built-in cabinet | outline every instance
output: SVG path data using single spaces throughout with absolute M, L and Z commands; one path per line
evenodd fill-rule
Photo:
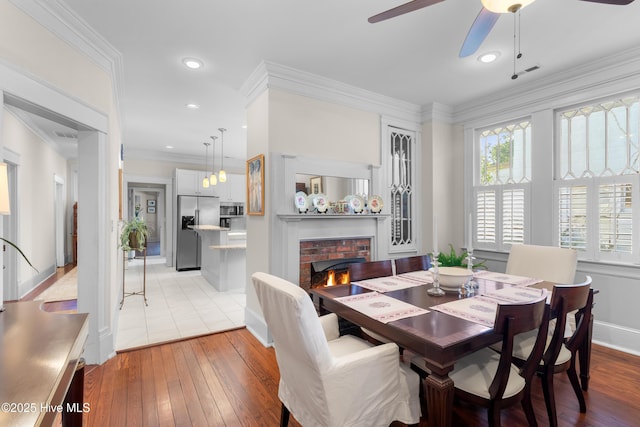
M 209 186 L 208 188 L 204 188 L 202 184 L 204 178 L 209 176 L 209 173 L 203 171 L 182 169 L 175 169 L 175 176 L 176 190 L 177 195 L 213 196 L 218 196 L 217 186 Z
M 218 182 L 217 185 L 206 188 L 202 186 L 203 178 L 210 176 L 207 172 L 195 170 L 181 169 L 175 169 L 175 175 L 176 195 L 214 196 L 219 197 L 221 202 L 245 202 L 246 195 L 245 176 L 242 174 L 227 174 L 227 181 L 223 183 Z
M 224 183 L 218 183 L 218 193 L 221 202 L 229 202 L 244 203 L 246 198 L 246 193 L 245 176 L 240 174 L 227 174 L 227 181 Z

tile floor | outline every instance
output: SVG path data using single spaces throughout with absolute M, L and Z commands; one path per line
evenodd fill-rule
M 148 306 L 145 306 L 142 296 L 135 295 L 126 297 L 120 313 L 116 343 L 116 352 L 137 347 L 191 337 L 245 326 L 244 319 L 244 310 L 246 303 L 246 297 L 244 291 L 219 292 L 202 277 L 199 271 L 177 272 L 174 267 L 166 267 L 164 258 L 147 258 L 146 294 Z M 125 286 L 127 292 L 142 290 L 143 267 L 142 260 L 130 260 L 125 275 Z

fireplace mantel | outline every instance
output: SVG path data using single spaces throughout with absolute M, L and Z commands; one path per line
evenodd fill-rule
M 391 216 L 388 214 L 326 214 L 306 213 L 298 214 L 282 213 L 277 215 L 281 220 L 289 222 L 293 221 L 310 220 L 329 220 L 344 219 L 351 220 L 374 219 L 381 221 L 385 220 Z

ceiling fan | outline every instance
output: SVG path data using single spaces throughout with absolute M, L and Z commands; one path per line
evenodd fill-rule
M 494 26 L 501 14 L 510 13 L 514 13 L 536 0 L 481 0 L 483 6 L 471 27 L 460 50 L 459 57 L 466 57 L 475 53 Z M 368 22 L 375 23 L 424 8 L 445 0 L 414 0 L 368 18 Z M 635 0 L 580 0 L 590 2 L 614 5 L 627 5 Z

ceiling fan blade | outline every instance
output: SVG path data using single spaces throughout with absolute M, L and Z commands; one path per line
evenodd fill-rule
M 444 1 L 445 0 L 415 0 L 401 5 L 391 9 L 368 18 L 368 23 L 375 23 L 389 19 L 398 16 Z
M 635 0 L 581 0 L 584 1 L 613 5 L 627 5 L 633 2 Z
M 459 57 L 466 57 L 475 53 L 490 32 L 500 16 L 500 14 L 489 11 L 483 7 L 471 27 L 460 50 Z

